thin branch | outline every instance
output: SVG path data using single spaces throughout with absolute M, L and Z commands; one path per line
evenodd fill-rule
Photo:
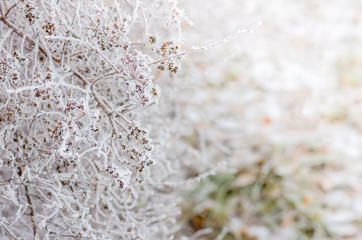
M 28 187 L 27 185 L 23 186 L 25 187 L 25 192 L 30 211 L 31 219 L 33 227 L 34 240 L 36 238 L 36 234 L 37 230 L 36 232 L 37 227 L 35 223 L 34 216 L 34 210 L 31 199 L 28 192 Z
M 7 11 L 4 16 L 5 19 L 7 16 L 10 12 L 10 11 L 16 7 L 16 4 L 15 4 L 11 6 Z
M 2 18 L 1 16 L 0 21 L 3 21 L 9 28 L 13 29 L 16 34 L 23 38 L 25 37 L 25 40 L 31 45 L 35 46 L 35 42 L 27 36 L 26 36 L 19 30 L 13 25 L 9 22 L 3 17 Z M 43 48 L 39 46 L 39 50 L 46 56 L 48 56 L 48 54 Z M 52 56 L 51 55 L 52 60 L 53 60 L 58 63 L 60 63 L 60 60 Z
M 117 131 L 112 119 L 112 114 L 113 110 L 111 109 L 112 110 L 107 109 L 107 107 L 103 101 L 97 96 L 97 92 L 94 89 L 95 84 L 99 81 L 103 79 L 104 77 L 109 76 L 115 74 L 115 72 L 113 72 L 105 75 L 99 78 L 94 80 L 91 84 L 91 91 L 93 96 L 102 109 L 106 114 L 109 119 L 110 122 L 112 126 L 114 132 L 118 132 Z
M 18 239 L 15 235 L 15 234 L 10 231 L 10 229 L 9 229 L 4 225 L 6 224 L 2 224 L 2 225 L 4 228 L 15 240 Z
M 240 30 L 229 36 L 223 39 L 212 43 L 208 45 L 197 47 L 191 49 L 184 52 L 167 57 L 161 59 L 156 61 L 149 64 L 150 65 L 159 64 L 157 63 L 163 62 L 170 59 L 176 58 L 187 55 L 193 52 L 198 51 L 206 50 L 210 48 L 212 48 L 221 44 L 224 43 L 228 42 L 233 39 L 242 34 L 250 33 L 256 29 L 258 27 L 262 25 L 262 22 L 259 21 L 255 23 L 248 28 L 243 30 Z

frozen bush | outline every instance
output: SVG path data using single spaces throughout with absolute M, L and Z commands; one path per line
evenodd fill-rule
M 177 6 L 177 1 L 84 1 L 74 0 L 54 1 L 32 0 L 12 0 L 0 2 L 0 213 L 0 239 L 169 239 L 177 229 L 173 218 L 179 213 L 175 205 L 178 201 L 171 188 L 162 184 L 172 173 L 165 154 L 167 137 L 161 112 L 159 116 L 152 114 L 161 94 L 161 83 L 168 78 L 169 74 L 160 74 L 160 69 L 174 74 L 182 56 L 173 57 L 180 49 L 180 30 L 183 13 Z

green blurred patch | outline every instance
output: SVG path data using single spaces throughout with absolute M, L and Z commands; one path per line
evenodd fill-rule
M 362 55 L 358 55 L 357 53 L 351 53 L 343 56 L 337 61 L 336 66 L 338 77 L 338 81 L 341 87 L 360 87 L 362 82 Z
M 224 227 L 230 227 L 232 220 L 236 218 L 240 220 L 240 226 L 235 230 L 235 226 L 224 236 L 223 240 L 244 240 L 248 239 L 257 240 L 258 238 L 249 231 L 249 227 L 254 226 L 263 226 L 270 230 L 281 227 L 297 229 L 296 239 L 317 239 L 321 236 L 328 236 L 328 234 L 320 221 L 318 216 L 307 211 L 309 200 L 304 196 L 292 192 L 288 193 L 285 184 L 285 179 L 272 168 L 267 168 L 260 164 L 256 164 L 253 169 L 241 169 L 234 173 L 218 173 L 209 177 L 195 186 L 185 197 L 186 201 L 183 212 L 191 229 L 195 231 L 205 228 L 212 228 L 214 231 L 201 239 L 215 239 Z

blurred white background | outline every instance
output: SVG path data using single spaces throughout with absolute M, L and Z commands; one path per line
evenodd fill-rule
M 185 1 L 179 3 L 188 18 L 195 25 L 184 24 L 184 45 L 189 46 L 209 44 L 259 21 L 264 23 L 252 33 L 244 35 L 204 52 L 192 53 L 184 64 L 184 77 L 175 96 L 181 107 L 181 114 L 186 124 L 180 127 L 194 147 L 187 164 L 192 171 L 205 172 L 222 163 L 226 165 L 221 171 L 233 174 L 237 179 L 234 183 L 244 190 L 250 188 L 250 196 L 238 190 L 224 204 L 224 219 L 219 226 L 210 226 L 206 216 L 200 227 L 222 228 L 229 239 L 310 239 L 362 239 L 362 13 L 362 0 L 337 0 L 325 1 L 311 0 L 229 1 L 213 0 Z M 206 181 L 204 185 L 205 195 L 189 197 L 196 202 L 191 206 L 197 214 L 217 208 L 217 201 L 206 195 L 220 187 Z M 270 211 L 262 207 L 272 199 L 278 207 Z M 264 187 L 269 180 L 272 187 Z M 272 172 L 278 180 L 269 177 Z

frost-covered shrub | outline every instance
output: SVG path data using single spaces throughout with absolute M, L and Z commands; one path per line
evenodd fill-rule
M 0 2 L 0 239 L 169 239 L 177 229 L 173 219 L 179 213 L 175 205 L 178 201 L 171 188 L 162 183 L 172 174 L 177 175 L 172 170 L 174 163 L 166 163 L 167 140 L 166 122 L 160 110 L 158 115 L 153 113 L 161 95 L 162 83 L 180 68 L 181 56 L 172 57 L 180 52 L 180 30 L 183 13 L 177 6 L 177 1 L 84 1 L 74 0 L 54 1 L 32 0 L 13 0 Z M 170 73 L 162 75 L 161 70 Z

